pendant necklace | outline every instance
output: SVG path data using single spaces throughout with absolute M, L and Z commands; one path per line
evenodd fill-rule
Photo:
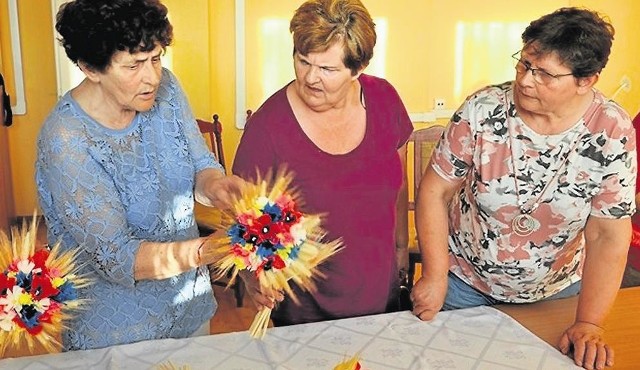
M 522 201 L 520 197 L 520 191 L 518 183 L 519 172 L 516 166 L 513 142 L 513 136 L 510 132 L 510 142 L 512 149 L 512 164 L 515 176 L 514 178 L 517 201 L 520 214 L 513 218 L 512 223 L 512 229 L 515 234 L 523 237 L 531 234 L 540 228 L 540 222 L 532 215 L 541 203 L 543 195 L 545 194 L 551 183 L 555 181 L 564 167 L 571 153 L 577 146 L 582 135 L 578 134 L 578 137 L 551 179 L 549 179 L 533 202 L 529 201 Z
M 512 223 L 512 229 L 515 234 L 523 237 L 531 234 L 540 228 L 540 222 L 531 214 L 537 209 L 541 202 L 543 196 L 550 185 L 558 176 L 559 173 L 566 163 L 567 159 L 570 155 L 570 153 L 567 154 L 564 160 L 552 178 L 547 182 L 542 190 L 530 206 L 526 204 L 531 202 L 525 202 L 520 200 L 520 192 L 518 182 L 518 173 L 512 153 L 512 163 L 514 168 L 515 176 L 514 180 L 517 200 L 520 214 L 513 218 Z M 571 151 L 573 150 L 579 141 L 579 137 L 578 139 Z
M 509 124 L 509 138 L 511 149 L 511 161 L 513 166 L 516 195 L 519 210 L 520 214 L 514 217 L 511 224 L 513 232 L 517 235 L 523 237 L 528 236 L 539 229 L 541 225 L 538 219 L 533 216 L 533 214 L 542 202 L 543 195 L 545 194 L 549 187 L 559 176 L 566 164 L 571 154 L 577 147 L 583 137 L 582 132 L 578 132 L 576 140 L 571 145 L 569 150 L 558 168 L 552 178 L 548 180 L 539 194 L 533 202 L 529 201 L 522 201 L 520 197 L 520 191 L 518 183 L 519 172 L 515 162 L 515 148 L 513 144 L 513 136 L 512 128 L 513 124 Z M 598 110 L 594 109 L 592 114 L 582 127 L 586 128 Z M 512 118 L 507 115 L 508 120 Z

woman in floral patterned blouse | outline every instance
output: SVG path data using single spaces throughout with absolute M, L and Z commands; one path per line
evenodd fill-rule
M 580 294 L 575 321 L 563 334 L 558 345 L 561 351 L 573 357 L 575 363 L 586 368 L 602 368 L 613 365 L 613 351 L 603 340 L 603 322 L 614 301 L 621 280 L 631 233 L 630 217 L 635 211 L 634 195 L 636 174 L 635 137 L 631 121 L 625 111 L 593 87 L 609 57 L 614 32 L 613 27 L 596 13 L 585 9 L 563 8 L 532 22 L 522 34 L 523 49 L 513 55 L 516 72 L 515 81 L 484 88 L 469 96 L 453 117 L 420 184 L 417 208 L 417 225 L 424 269 L 422 277 L 413 288 L 414 314 L 428 321 L 440 310 L 503 303 L 525 303 Z
M 167 10 L 158 0 L 77 0 L 63 4 L 58 14 L 56 26 L 67 54 L 86 76 L 84 81 L 64 95 L 47 118 L 39 135 L 36 179 L 40 202 L 47 224 L 49 242 L 60 241 L 63 249 L 78 250 L 77 262 L 93 283 L 79 295 L 87 304 L 68 323 L 62 339 L 65 350 L 97 348 L 152 339 L 185 337 L 198 332 L 209 333 L 209 320 L 218 306 L 213 296 L 206 264 L 214 262 L 211 243 L 199 236 L 193 215 L 194 199 L 208 205 L 229 206 L 231 193 L 238 193 L 243 181 L 237 177 L 228 177 L 208 149 L 199 131 L 184 94 L 174 75 L 161 67 L 161 55 L 172 39 L 172 28 L 167 18 Z

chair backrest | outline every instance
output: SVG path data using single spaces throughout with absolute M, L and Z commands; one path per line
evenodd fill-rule
M 409 142 L 413 142 L 413 160 L 414 164 L 413 179 L 413 189 L 414 199 L 417 193 L 421 178 L 430 160 L 431 155 L 433 151 L 444 131 L 446 127 L 439 125 L 436 125 L 416 130 L 410 135 Z M 409 210 L 415 210 L 415 200 L 410 200 L 409 203 Z
M 198 125 L 201 133 L 207 138 L 210 146 L 211 150 L 218 161 L 226 171 L 226 166 L 223 147 L 222 142 L 222 125 L 217 114 L 213 114 L 213 122 L 208 121 L 199 119 L 196 119 Z

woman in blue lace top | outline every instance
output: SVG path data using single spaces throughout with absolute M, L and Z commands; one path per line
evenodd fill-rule
M 57 16 L 56 28 L 68 56 L 82 71 L 87 78 L 63 96 L 46 120 L 39 135 L 36 177 L 40 203 L 46 220 L 50 243 L 60 241 L 64 249 L 79 249 L 77 262 L 94 283 L 80 294 L 88 304 L 70 320 L 62 338 L 64 350 L 88 349 L 152 339 L 187 337 L 202 330 L 208 333 L 208 322 L 218 306 L 213 296 L 206 266 L 215 260 L 209 239 L 199 238 L 193 212 L 194 199 L 208 206 L 228 207 L 231 194 L 238 194 L 244 183 L 238 177 L 225 176 L 200 134 L 185 96 L 174 75 L 162 67 L 160 57 L 172 38 L 172 27 L 167 18 L 167 9 L 158 0 L 76 0 L 62 5 Z

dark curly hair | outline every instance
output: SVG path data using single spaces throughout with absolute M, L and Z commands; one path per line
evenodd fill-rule
M 59 39 L 68 57 L 76 64 L 83 62 L 96 71 L 104 72 L 109 65 L 112 57 L 117 51 L 127 51 L 131 53 L 152 51 L 158 43 L 163 49 L 170 45 L 173 36 L 172 27 L 167 17 L 167 8 L 157 0 L 75 0 L 62 5 L 57 13 L 56 28 L 61 37 Z
M 571 7 L 565 7 L 557 10 L 530 23 L 521 36 L 526 47 L 532 46 L 535 54 L 543 55 L 555 52 L 563 63 L 570 67 L 575 77 L 589 77 L 601 72 L 607 63 L 615 33 L 614 27 L 604 18 L 596 12 L 586 9 Z

